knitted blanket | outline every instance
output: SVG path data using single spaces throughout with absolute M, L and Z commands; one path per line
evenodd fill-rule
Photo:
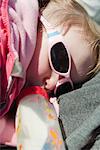
M 100 126 L 100 73 L 98 73 L 94 78 L 87 82 L 80 88 L 71 92 L 61 96 L 60 99 L 60 116 L 62 120 L 64 128 L 66 135 L 67 136 L 66 141 L 68 148 L 68 150 L 81 150 L 81 149 L 86 143 L 92 130 L 96 128 L 99 124 Z M 100 150 L 100 137 L 98 137 L 97 140 L 91 150 Z

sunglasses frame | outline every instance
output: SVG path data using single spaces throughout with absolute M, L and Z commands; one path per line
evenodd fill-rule
M 61 85 L 66 82 L 70 82 L 70 83 L 72 87 L 73 90 L 73 83 L 70 76 L 71 66 L 71 56 L 69 52 L 66 44 L 64 43 L 66 43 L 64 38 L 62 34 L 58 31 L 56 27 L 51 26 L 51 25 L 41 14 L 40 19 L 46 30 L 48 38 L 48 53 L 50 65 L 52 70 L 57 74 L 63 77 L 65 78 L 63 78 L 58 80 L 56 86 L 54 90 L 54 93 L 56 93 L 57 88 Z M 51 49 L 56 43 L 60 43 L 59 42 L 63 43 L 63 44 L 65 47 L 68 55 L 69 61 L 69 67 L 67 72 L 66 73 L 62 73 L 56 70 L 55 69 L 52 63 L 51 59 L 51 55 L 50 51 L 51 53 Z

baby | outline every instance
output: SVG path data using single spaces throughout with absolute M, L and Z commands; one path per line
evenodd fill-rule
M 65 147 L 61 136 L 60 131 L 55 112 L 53 108 L 45 96 L 45 98 L 41 97 L 36 92 L 33 96 L 31 91 L 30 93 L 29 87 L 33 87 L 33 92 L 35 86 L 41 86 L 42 93 L 44 91 L 42 88 L 45 88 L 48 92 L 53 90 L 55 96 L 58 96 L 60 91 L 59 89 L 63 84 L 68 83 L 73 90 L 74 86 L 74 83 L 82 83 L 89 79 L 93 75 L 100 70 L 100 34 L 99 30 L 97 26 L 89 17 L 85 11 L 78 3 L 74 1 L 58 0 L 51 0 L 47 7 L 42 11 L 42 15 L 40 17 L 40 23 L 38 29 L 37 41 L 35 51 L 27 72 L 26 89 L 22 91 L 21 95 L 22 99 L 19 105 L 17 113 L 17 126 L 18 132 L 17 130 L 18 147 L 22 147 L 26 150 L 27 148 L 30 149 L 33 147 L 38 150 L 43 149 L 43 150 L 52 149 L 59 149 L 63 150 Z M 48 116 L 53 116 L 49 123 Z M 28 125 L 28 121 L 30 121 L 32 125 Z M 49 113 L 46 111 L 48 106 Z M 25 132 L 27 128 L 27 133 Z
M 61 88 L 64 84 L 69 85 L 72 90 L 74 89 L 74 83 L 82 83 L 89 79 L 89 78 L 100 70 L 100 32 L 98 27 L 90 18 L 85 11 L 76 1 L 70 0 L 51 0 L 45 9 L 41 13 L 39 26 L 35 50 L 29 66 L 26 73 L 26 82 L 24 88 L 19 95 L 17 102 L 19 101 L 16 118 L 17 144 L 18 149 L 30 150 L 33 148 L 37 150 L 59 149 L 63 150 L 65 147 L 58 122 L 56 113 L 54 108 L 48 100 L 51 95 L 50 91 L 54 90 L 53 94 L 58 97 L 60 92 L 61 92 Z
M 55 86 L 57 86 L 58 79 L 63 79 L 68 80 L 71 84 L 76 83 L 83 82 L 90 78 L 90 76 L 95 74 L 95 73 L 99 71 L 100 67 L 100 35 L 99 31 L 100 31 L 99 27 L 92 21 L 84 10 L 77 2 L 73 1 L 66 1 L 66 0 L 61 3 L 60 0 L 55 1 L 51 0 L 48 6 L 44 9 L 42 13 L 43 17 L 40 18 L 42 22 L 42 26 L 38 31 L 37 43 L 36 44 L 35 52 L 29 67 L 27 71 L 27 81 L 29 81 L 25 84 L 40 85 L 45 85 L 46 90 L 47 89 L 54 89 Z M 66 67 L 68 71 L 63 72 L 63 69 L 61 70 L 55 68 L 54 63 L 51 59 L 55 59 L 49 57 L 54 57 L 51 50 L 54 44 L 55 46 L 57 42 L 62 42 L 64 45 L 66 50 L 65 51 L 65 56 L 68 57 L 65 61 L 70 61 L 68 62 L 64 65 L 60 67 Z M 59 68 L 64 62 L 63 57 L 59 58 L 57 54 L 55 54 L 56 56 L 55 61 L 57 61 L 60 63 Z M 64 52 L 59 51 L 60 55 Z M 61 45 L 59 45 L 59 49 L 61 49 Z M 55 34 L 57 35 L 52 35 L 56 33 L 54 32 L 59 32 Z M 32 74 L 32 70 L 33 68 L 33 73 Z M 50 38 L 50 34 L 52 34 L 51 36 Z M 54 79 L 53 77 L 54 74 Z

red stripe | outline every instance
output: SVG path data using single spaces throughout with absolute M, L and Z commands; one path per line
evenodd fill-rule
M 21 90 L 20 94 L 17 99 L 19 102 L 23 97 L 33 94 L 38 94 L 43 96 L 47 99 L 49 99 L 48 95 L 46 91 L 46 90 L 39 86 L 30 86 L 32 87 L 28 87 L 24 89 L 22 89 L 22 92 Z

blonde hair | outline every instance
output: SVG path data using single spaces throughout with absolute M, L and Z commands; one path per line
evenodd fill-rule
M 95 23 L 88 15 L 84 8 L 74 0 L 52 0 L 49 2 L 53 4 L 49 5 L 48 3 L 48 11 L 46 12 L 47 16 L 52 17 L 55 22 L 52 22 L 56 25 L 63 25 L 67 24 L 67 27 L 69 24 L 69 28 L 74 25 L 82 27 L 86 36 L 87 38 L 88 36 L 89 44 L 91 45 L 91 49 L 93 56 L 94 62 L 95 60 L 95 64 L 94 66 L 88 74 L 89 75 L 95 75 L 99 70 L 100 72 L 100 26 Z

